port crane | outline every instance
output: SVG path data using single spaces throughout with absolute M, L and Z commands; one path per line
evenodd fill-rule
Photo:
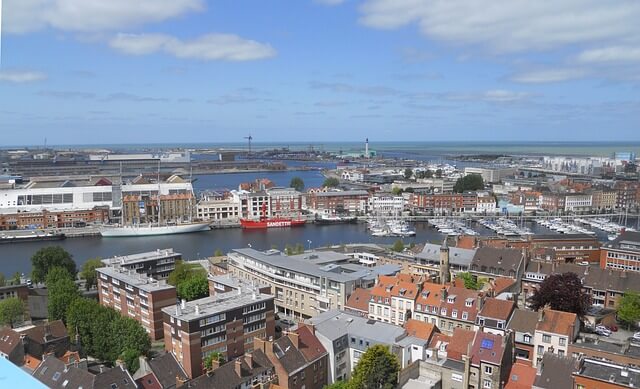
M 250 155 L 251 153 L 251 143 L 253 138 L 250 133 L 249 135 L 243 138 L 248 140 L 248 150 Z

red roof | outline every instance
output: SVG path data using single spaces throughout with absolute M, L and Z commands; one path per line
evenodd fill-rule
M 315 335 L 313 327 L 305 324 L 300 324 L 296 332 L 299 337 L 299 344 L 298 348 L 308 362 L 315 360 L 327 352 L 318 339 Z
M 405 324 L 404 327 L 407 332 L 409 336 L 412 336 L 428 341 L 430 340 L 433 334 L 437 329 L 433 324 L 413 319 L 408 319 Z
M 483 317 L 506 321 L 509 319 L 512 313 L 515 308 L 515 302 L 510 300 L 503 300 L 492 298 L 486 298 L 482 307 L 478 315 Z
M 533 386 L 536 376 L 536 368 L 527 365 L 522 363 L 516 362 L 512 367 L 509 377 L 504 389 L 529 389 Z
M 467 354 L 469 346 L 474 340 L 476 333 L 473 331 L 460 328 L 455 328 L 448 347 L 447 348 L 447 356 L 448 358 L 460 361 L 462 360 L 462 356 Z
M 354 290 L 354 291 L 349 298 L 345 306 L 347 308 L 363 312 L 368 312 L 368 305 L 370 298 L 371 293 L 369 289 L 358 288 Z
M 472 364 L 478 366 L 481 361 L 490 363 L 496 365 L 501 365 L 502 358 L 504 353 L 503 339 L 502 336 L 478 331 L 476 334 L 471 351 L 472 358 L 471 360 Z

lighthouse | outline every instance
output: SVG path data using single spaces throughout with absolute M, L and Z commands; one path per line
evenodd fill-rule
M 365 145 L 365 158 L 369 158 L 369 143 L 368 138 L 366 138 Z

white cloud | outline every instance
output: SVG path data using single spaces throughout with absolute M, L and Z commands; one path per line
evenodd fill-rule
M 580 53 L 577 57 L 577 61 L 584 63 L 612 63 L 635 62 L 640 62 L 640 46 L 636 47 L 622 46 L 613 46 L 609 47 L 587 50 Z
M 145 55 L 155 53 L 163 53 L 172 55 L 179 58 L 185 58 L 207 60 L 247 61 L 268 58 L 275 56 L 277 52 L 270 45 L 248 40 L 232 34 L 207 34 L 190 41 L 183 41 L 173 36 L 162 34 L 119 34 L 108 43 L 113 48 L 126 54 L 137 55 Z
M 142 25 L 148 23 L 159 22 L 191 12 L 199 11 L 205 8 L 205 0 L 4 0 L 4 31 L 12 33 L 23 33 L 38 30 L 49 27 L 67 31 L 92 32 L 113 30 Z
M 39 81 L 43 80 L 47 78 L 46 74 L 39 72 L 33 71 L 11 70 L 0 70 L 0 81 L 3 81 L 17 83 L 26 83 Z
M 527 98 L 531 95 L 525 92 L 516 92 L 505 90 L 490 90 L 483 93 L 483 98 L 485 101 L 496 102 L 510 102 L 522 100 Z
M 587 69 L 579 68 L 559 68 L 557 69 L 550 69 L 536 70 L 519 73 L 510 78 L 512 79 L 510 80 L 522 83 L 544 83 L 559 82 L 582 78 L 590 74 Z
M 485 47 L 494 52 L 510 52 L 551 49 L 570 44 L 580 44 L 616 40 L 637 39 L 640 34 L 640 2 L 633 0 L 612 0 L 608 1 L 594 0 L 532 1 L 494 0 L 489 1 L 467 0 L 367 0 L 361 8 L 362 15 L 361 22 L 367 26 L 383 29 L 394 29 L 413 23 L 418 24 L 422 32 L 430 38 L 455 44 L 478 45 Z

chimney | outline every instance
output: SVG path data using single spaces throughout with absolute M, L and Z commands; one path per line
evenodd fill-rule
M 200 314 L 199 304 L 195 304 L 195 314 L 198 315 Z
M 476 298 L 476 308 L 478 311 L 482 308 L 483 302 L 483 297 L 481 293 L 479 293 Z
M 537 264 L 537 273 L 540 273 L 541 269 L 541 262 L 538 261 Z
M 187 380 L 183 378 L 178 375 L 176 375 L 176 383 L 175 387 L 176 389 L 182 387 L 187 381 Z
M 289 332 L 288 335 L 288 336 L 290 340 L 293 344 L 296 349 L 300 348 L 299 347 L 299 337 L 298 333 L 293 332 Z
M 544 319 L 545 309 L 543 306 L 538 312 L 538 322 L 542 322 Z
M 253 363 L 252 354 L 250 353 L 246 353 L 245 356 L 245 361 L 251 370 L 253 367 Z
M 235 360 L 234 365 L 234 370 L 238 377 L 242 377 L 242 358 L 239 358 Z
M 446 301 L 447 297 L 447 290 L 444 286 L 442 289 L 441 287 L 441 301 Z
M 184 310 L 186 307 L 186 300 L 184 299 L 182 299 L 180 303 L 181 310 L 182 309 Z

